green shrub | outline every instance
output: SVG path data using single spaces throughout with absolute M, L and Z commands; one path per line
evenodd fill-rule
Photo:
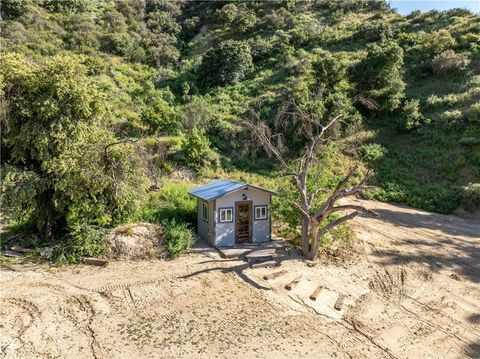
M 232 3 L 224 5 L 221 9 L 217 9 L 215 14 L 216 22 L 221 25 L 231 25 L 232 22 L 236 19 L 238 12 L 237 6 Z
M 412 99 L 406 101 L 403 107 L 400 119 L 397 123 L 397 128 L 401 131 L 410 131 L 419 127 L 423 121 L 423 117 L 420 111 L 420 101 L 417 99 Z
M 166 249 L 168 254 L 171 259 L 175 258 L 183 254 L 189 248 L 194 244 L 196 236 L 192 230 L 187 224 L 183 223 L 177 223 L 174 219 L 170 221 L 164 221 L 162 224 L 166 242 Z
M 175 110 L 164 101 L 160 99 L 152 106 L 147 107 L 142 113 L 141 118 L 142 122 L 149 127 L 151 133 L 158 134 L 172 134 L 176 132 L 179 128 L 179 120 L 180 116 L 176 112 Z
M 464 208 L 471 211 L 480 209 L 480 183 L 471 183 L 464 187 L 463 186 L 463 191 L 461 197 L 461 202 Z
M 365 144 L 360 147 L 360 151 L 362 159 L 367 162 L 372 162 L 376 161 L 380 159 L 387 153 L 387 149 L 381 145 L 376 143 L 371 143 L 373 144 Z
M 468 65 L 469 61 L 464 55 L 455 53 L 453 50 L 448 50 L 434 57 L 432 61 L 432 69 L 435 74 L 440 75 L 445 75 L 457 72 L 464 69 Z
M 455 39 L 452 36 L 449 31 L 445 29 L 441 29 L 441 30 L 428 33 L 423 31 L 418 32 L 419 40 L 417 45 L 417 49 L 426 57 L 431 59 L 436 55 L 441 53 L 447 50 L 452 48 L 456 43 Z
M 191 133 L 183 142 L 181 147 L 184 157 L 185 164 L 189 167 L 197 171 L 201 171 L 203 169 L 212 168 L 216 168 L 219 166 L 220 162 L 218 153 L 213 150 L 207 137 L 194 127 Z
M 363 22 L 359 29 L 359 30 L 354 36 L 354 40 L 363 40 L 367 42 L 374 42 L 386 40 L 392 38 L 393 34 L 392 26 L 388 23 L 382 20 L 376 20 L 372 21 Z
M 106 247 L 106 240 L 107 230 L 103 228 L 82 223 L 71 228 L 69 228 L 69 233 L 63 243 L 52 246 L 52 254 L 50 259 L 58 263 L 68 263 L 75 264 L 80 263 L 82 257 L 98 257 L 104 254 Z
M 182 110 L 183 115 L 182 120 L 182 126 L 184 130 L 190 130 L 196 128 L 202 130 L 206 130 L 210 128 L 214 120 L 214 114 L 210 105 L 203 97 L 193 96 L 191 99 L 191 101 L 183 105 Z
M 256 36 L 255 38 L 250 41 L 251 52 L 252 58 L 254 62 L 258 62 L 263 61 L 269 58 L 272 54 L 273 48 L 273 44 L 272 44 L 268 41 L 260 36 Z
M 188 184 L 178 183 L 167 183 L 162 184 L 160 190 L 150 193 L 142 208 L 137 216 L 138 220 L 153 223 L 161 223 L 166 220 L 171 221 L 169 220 L 175 219 L 180 222 L 188 223 L 194 226 L 196 225 L 196 208 L 197 204 L 196 199 L 186 193 L 193 186 Z
M 403 50 L 395 42 L 391 41 L 379 45 L 375 44 L 370 44 L 367 48 L 367 56 L 351 69 L 351 81 L 357 83 L 357 90 L 361 93 L 363 97 L 371 99 L 376 103 L 379 110 L 390 112 L 398 108 L 404 96 L 405 84 L 402 77 L 403 57 Z
M 454 123 L 458 121 L 462 118 L 462 112 L 458 110 L 447 110 L 440 114 L 440 119 L 446 124 L 450 124 Z
M 104 35 L 101 40 L 102 43 L 101 48 L 103 51 L 111 53 L 117 55 L 122 56 L 126 55 L 129 48 L 132 40 L 128 34 L 129 33 L 110 33 Z
M 198 70 L 199 76 L 206 87 L 215 87 L 235 84 L 244 79 L 246 74 L 252 66 L 252 58 L 248 44 L 231 40 L 227 40 L 220 43 L 207 51 Z
M 340 59 L 338 55 L 334 55 L 327 51 L 319 52 L 317 60 L 312 65 L 314 71 L 317 84 L 320 88 L 326 89 L 330 91 L 341 81 L 346 78 L 346 66 L 345 62 Z
M 480 124 L 480 103 L 475 103 L 477 104 L 472 105 L 469 112 L 468 116 L 468 120 L 472 123 L 476 124 Z
M 433 94 L 429 96 L 426 101 L 426 106 L 430 109 L 434 109 L 444 104 L 444 102 L 442 98 L 434 94 Z

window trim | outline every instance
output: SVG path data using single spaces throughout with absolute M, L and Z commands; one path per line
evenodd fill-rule
M 233 221 L 234 216 L 234 212 L 233 207 L 220 207 L 222 208 L 218 208 L 218 223 L 232 223 Z M 231 219 L 229 220 L 223 220 L 222 222 L 221 215 L 222 211 L 229 211 L 227 210 L 231 211 Z
M 254 207 L 254 220 L 257 221 L 264 220 L 268 220 L 269 218 L 269 214 L 268 205 L 257 205 L 255 206 Z M 257 209 L 259 209 L 260 208 L 265 208 L 265 217 L 258 217 L 257 214 Z
M 203 201 L 202 202 L 202 220 L 208 223 L 208 207 L 209 207 L 207 202 Z M 205 216 L 206 213 L 206 218 Z M 205 209 L 206 207 L 206 211 Z

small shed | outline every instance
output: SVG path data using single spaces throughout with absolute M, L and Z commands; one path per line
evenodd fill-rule
M 255 186 L 240 182 L 228 180 L 215 180 L 204 185 L 192 189 L 188 193 L 197 198 L 197 211 L 198 235 L 215 247 L 230 247 L 242 244 L 267 242 L 271 240 L 271 222 L 270 213 L 271 197 L 274 192 Z

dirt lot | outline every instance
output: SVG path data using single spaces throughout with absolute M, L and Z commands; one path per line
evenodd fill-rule
M 115 262 L 104 268 L 85 266 L 49 267 L 45 265 L 3 265 L 1 274 L 0 341 L 3 356 L 7 358 L 95 358 L 176 357 L 271 358 L 449 358 L 480 357 L 480 223 L 377 202 L 365 202 L 380 213 L 381 219 L 357 219 L 354 223 L 357 230 L 357 245 L 349 264 L 340 266 L 322 264 L 312 267 L 293 254 L 281 258 L 281 268 L 251 270 L 241 261 L 220 259 L 215 251 L 200 247 L 188 256 L 172 261 Z M 342 311 L 332 309 L 340 292 L 347 296 Z M 265 281 L 262 276 L 286 268 L 287 273 L 275 279 Z M 283 285 L 300 275 L 302 281 L 291 291 L 285 290 Z M 308 298 L 319 283 L 325 287 L 315 303 Z

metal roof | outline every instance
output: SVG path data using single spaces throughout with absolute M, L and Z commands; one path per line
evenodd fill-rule
M 258 187 L 246 184 L 247 183 L 228 180 L 215 180 L 213 181 L 190 190 L 187 192 L 191 195 L 207 201 L 215 199 L 221 197 L 226 194 L 241 188 L 251 188 L 274 194 L 274 192 Z

